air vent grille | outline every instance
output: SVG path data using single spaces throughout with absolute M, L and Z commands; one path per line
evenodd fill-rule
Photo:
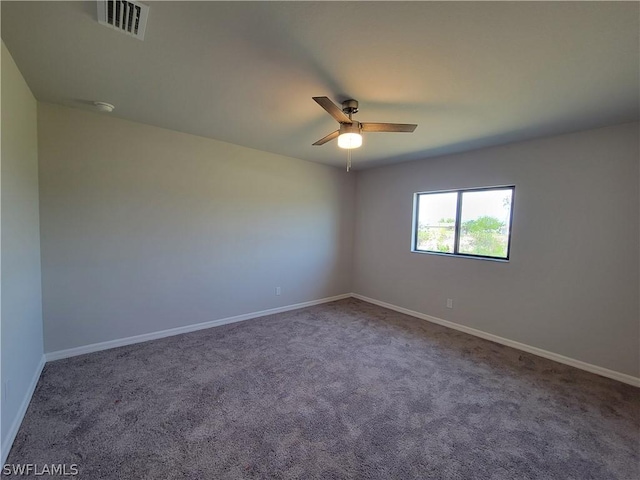
M 140 3 L 135 1 L 113 0 L 97 0 L 98 18 L 99 23 L 139 39 L 143 41 L 145 32 L 149 9 L 149 7 Z

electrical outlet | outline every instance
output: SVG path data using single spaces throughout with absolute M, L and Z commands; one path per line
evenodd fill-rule
M 446 305 L 448 309 L 449 308 L 453 308 L 453 300 L 449 298 L 448 297 Z
M 280 296 L 281 294 L 281 287 L 279 286 L 275 288 L 275 294 L 276 296 Z

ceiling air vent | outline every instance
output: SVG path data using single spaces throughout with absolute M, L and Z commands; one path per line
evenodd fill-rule
M 149 11 L 149 7 L 140 3 L 135 1 L 111 0 L 97 0 L 98 20 L 99 23 L 144 41 L 145 30 Z

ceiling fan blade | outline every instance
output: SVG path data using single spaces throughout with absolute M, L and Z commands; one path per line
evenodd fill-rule
M 407 132 L 409 133 L 414 132 L 417 126 L 416 124 L 406 124 L 384 123 L 361 123 L 362 131 L 365 132 Z
M 327 97 L 326 96 L 322 97 L 311 97 L 323 108 L 336 120 L 340 123 L 346 123 L 351 124 L 352 120 L 348 116 L 344 114 L 342 110 Z
M 323 145 L 328 142 L 338 137 L 339 133 L 338 129 L 312 144 L 315 146 L 318 146 Z

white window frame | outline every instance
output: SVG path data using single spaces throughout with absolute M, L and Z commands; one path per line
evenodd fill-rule
M 433 191 L 419 192 L 414 193 L 412 224 L 412 233 L 411 252 L 415 253 L 479 259 L 496 261 L 501 262 L 509 262 L 511 251 L 511 245 L 515 196 L 515 185 L 504 185 L 502 186 L 481 187 Z M 507 243 L 507 253 L 506 257 L 498 257 L 464 253 L 459 251 L 463 193 L 467 192 L 490 191 L 492 190 L 511 190 L 512 194 L 511 199 L 508 242 Z M 454 252 L 443 252 L 417 249 L 418 240 L 419 199 L 421 195 L 439 194 L 443 193 L 457 193 L 457 199 L 455 220 L 454 227 Z

